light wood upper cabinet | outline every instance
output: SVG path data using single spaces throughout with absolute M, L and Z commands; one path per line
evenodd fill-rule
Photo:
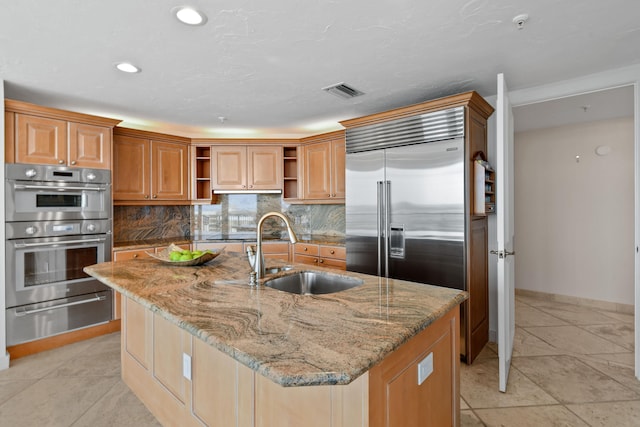
M 5 100 L 5 118 L 7 122 L 5 129 L 5 147 L 6 163 L 20 163 L 43 164 L 104 169 L 111 169 L 112 129 L 120 121 L 44 107 L 18 101 Z
M 111 129 L 99 126 L 74 123 L 69 123 L 69 132 L 68 136 L 69 140 L 68 151 L 69 164 L 73 166 L 92 168 L 111 168 L 111 148 L 112 142 L 111 133 Z
M 247 146 L 247 182 L 249 189 L 282 189 L 282 168 L 283 164 L 281 147 L 267 146 Z
M 246 174 L 247 151 L 245 146 L 213 146 L 212 151 L 214 170 L 212 184 L 213 189 L 238 190 L 247 189 L 247 172 Z
M 181 144 L 155 141 L 151 141 L 151 147 L 152 171 L 151 180 L 152 198 L 164 200 L 186 200 L 188 193 L 188 146 Z
M 266 190 L 282 188 L 282 148 L 278 146 L 212 146 L 211 151 L 213 167 L 212 180 L 212 190 Z
M 304 164 L 303 193 L 303 200 L 322 200 L 340 203 L 344 202 L 345 194 L 345 141 L 343 132 L 329 133 L 329 138 L 321 135 L 322 142 L 313 143 L 313 137 L 308 140 L 309 144 L 303 147 Z
M 143 131 L 123 130 L 117 130 L 114 137 L 113 196 L 115 204 L 147 204 L 155 202 L 163 202 L 163 204 L 188 204 L 188 167 L 189 163 L 188 154 L 188 145 L 180 140 L 174 142 L 169 139 L 150 139 L 160 134 L 152 134 L 146 135 Z
M 113 179 L 113 196 L 114 200 L 145 200 L 149 198 L 150 190 L 150 140 L 138 138 L 117 135 L 114 139 L 113 156 L 114 156 Z

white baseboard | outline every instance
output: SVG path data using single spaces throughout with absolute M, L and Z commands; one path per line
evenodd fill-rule
M 10 357 L 9 353 L 8 353 L 5 351 L 4 357 L 0 356 L 0 371 L 3 370 L 8 369 L 9 367 Z
M 493 330 L 489 330 L 489 342 L 497 343 L 497 331 Z
M 537 291 L 515 288 L 515 296 L 525 296 L 543 300 L 559 302 L 597 309 L 634 315 L 634 305 L 597 300 L 559 294 L 555 294 Z

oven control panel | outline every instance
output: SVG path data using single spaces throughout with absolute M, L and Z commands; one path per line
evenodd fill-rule
M 67 221 L 58 221 L 18 222 L 6 223 L 6 239 L 13 239 L 30 238 L 45 237 L 94 234 L 106 234 L 111 233 L 111 228 L 112 224 L 111 220 L 71 220 Z

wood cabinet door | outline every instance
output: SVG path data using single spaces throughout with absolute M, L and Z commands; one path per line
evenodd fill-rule
M 332 193 L 332 198 L 345 198 L 346 189 L 345 180 L 345 176 L 346 168 L 345 164 L 346 158 L 346 147 L 344 139 L 340 140 L 333 140 L 331 146 L 332 150 L 331 165 Z
M 188 146 L 183 144 L 166 142 L 152 141 L 151 144 L 151 198 L 154 200 L 187 200 L 188 196 Z
M 245 146 L 240 147 L 224 146 L 214 146 L 211 153 L 213 161 L 212 182 L 213 189 L 232 190 L 247 189 L 247 175 L 246 171 L 247 161 L 247 151 Z
M 17 163 L 25 163 L 63 165 L 67 163 L 67 122 L 65 121 L 21 114 L 16 114 L 16 120 L 15 157 Z
M 329 142 L 306 145 L 303 150 L 304 152 L 304 170 L 303 197 L 306 199 L 331 199 L 331 143 Z
M 106 127 L 74 123 L 69 123 L 68 165 L 79 167 L 105 169 L 111 169 L 111 129 Z
M 190 346 L 191 340 L 187 333 L 158 314 L 153 314 L 153 377 L 158 381 L 177 399 L 183 404 L 186 400 L 187 396 L 187 390 L 190 385 L 183 375 L 183 353 L 190 354 L 190 351 L 186 351 Z
M 393 353 L 369 371 L 369 418 L 371 427 L 412 427 L 435 426 L 459 426 L 459 354 L 458 350 L 459 330 L 457 319 L 458 308 L 456 307 L 408 342 L 402 345 Z M 419 378 L 419 367 L 420 363 L 431 368 L 426 370 L 426 378 Z
M 144 200 L 150 198 L 150 141 L 146 139 L 117 135 L 114 138 L 113 151 L 113 176 L 112 178 L 113 200 Z
M 282 172 L 283 163 L 282 156 L 282 148 L 273 146 L 249 146 L 247 149 L 247 181 L 248 189 L 282 189 L 282 183 L 283 179 Z
M 147 371 L 151 366 L 152 347 L 151 340 L 152 319 L 150 311 L 140 304 L 129 298 L 124 298 L 124 310 L 125 312 L 123 350 L 130 355 Z

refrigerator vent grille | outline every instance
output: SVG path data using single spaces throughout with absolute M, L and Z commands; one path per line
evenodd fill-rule
M 400 146 L 419 144 L 464 137 L 464 106 L 450 109 L 403 118 L 368 126 L 346 130 L 346 152 L 351 153 L 381 149 Z

